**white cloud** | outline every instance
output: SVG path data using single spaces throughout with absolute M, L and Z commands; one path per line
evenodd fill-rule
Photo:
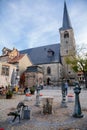
M 2 12 L 0 16 L 1 20 L 0 21 L 0 41 L 1 45 L 0 50 L 5 46 L 10 47 L 14 47 L 19 49 L 23 49 L 28 47 L 32 47 L 49 44 L 56 42 L 60 42 L 59 39 L 60 39 L 58 30 L 61 26 L 62 25 L 63 5 L 63 1 L 59 1 L 55 0 L 54 1 L 46 0 L 42 1 L 42 0 L 19 0 L 9 0 L 4 3 L 3 1 L 3 5 L 1 9 L 0 8 L 0 12 Z M 87 19 L 86 14 L 87 16 L 87 10 L 85 5 L 81 3 L 77 0 L 73 1 L 75 2 L 68 0 L 67 1 L 66 0 L 71 22 L 75 32 L 76 42 L 78 44 L 82 42 L 87 43 L 87 37 L 86 39 L 87 33 L 86 34 L 87 27 L 86 23 Z

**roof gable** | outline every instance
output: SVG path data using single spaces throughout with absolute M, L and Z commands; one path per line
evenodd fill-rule
M 13 64 L 18 62 L 26 55 L 24 54 L 19 54 L 19 55 L 13 58 L 14 59 L 9 59 L 8 63 L 13 63 Z

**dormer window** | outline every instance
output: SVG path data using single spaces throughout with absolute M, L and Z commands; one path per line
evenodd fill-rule
M 64 33 L 64 38 L 69 38 L 69 34 L 66 30 Z
M 48 58 L 49 57 L 55 56 L 54 55 L 54 51 L 50 49 L 47 51 Z

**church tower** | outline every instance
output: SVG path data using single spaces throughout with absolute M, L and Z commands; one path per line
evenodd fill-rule
M 60 35 L 60 47 L 61 55 L 62 63 L 63 67 L 61 71 L 63 71 L 61 73 L 62 77 L 66 78 L 67 79 L 73 78 L 74 76 L 74 72 L 71 70 L 70 65 L 66 64 L 65 58 L 67 57 L 65 56 L 75 55 L 75 47 L 76 49 L 75 44 L 74 34 L 73 30 L 69 16 L 66 4 L 66 2 L 64 2 L 64 6 L 63 19 L 62 27 L 59 29 Z

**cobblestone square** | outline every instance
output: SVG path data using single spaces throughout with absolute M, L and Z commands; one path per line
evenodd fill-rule
M 86 99 L 87 91 L 82 89 L 80 95 L 79 95 L 82 112 L 84 115 L 84 117 L 82 118 L 75 118 L 72 116 L 74 109 L 74 103 L 75 98 L 73 96 L 73 100 L 72 102 L 68 102 L 68 96 L 67 99 L 67 108 L 61 108 L 61 99 L 62 101 L 61 89 L 59 88 L 53 88 L 49 89 L 44 89 L 40 91 L 41 95 L 43 95 L 44 96 L 40 96 L 40 102 L 42 102 L 42 98 L 45 96 L 52 96 L 53 98 L 52 114 L 48 114 L 44 115 L 42 111 L 42 106 L 39 107 L 35 106 L 36 100 L 36 94 L 32 95 L 30 99 L 31 100 L 25 101 L 23 100 L 25 99 L 25 95 L 21 95 L 17 94 L 11 99 L 0 99 L 0 128 L 4 128 L 6 130 L 87 130 L 87 101 Z M 31 110 L 31 116 L 30 120 L 26 120 L 24 119 L 19 123 L 17 119 L 14 123 L 11 122 L 12 118 L 12 117 L 7 116 L 8 112 L 9 112 L 15 109 L 17 105 L 20 101 L 24 101 L 25 102 L 26 106 L 27 104 Z M 74 95 L 73 89 L 69 89 L 68 93 Z

